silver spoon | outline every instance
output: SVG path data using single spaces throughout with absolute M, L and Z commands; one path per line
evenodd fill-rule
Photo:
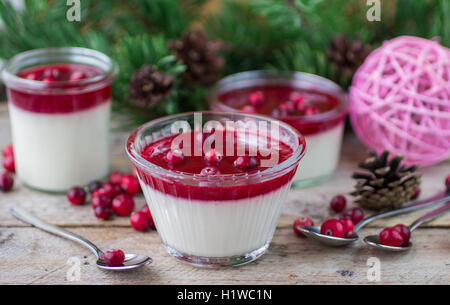
M 425 200 L 420 201 L 412 204 L 404 208 L 397 209 L 373 215 L 362 220 L 357 224 L 355 226 L 354 230 L 353 235 L 345 238 L 333 237 L 334 236 L 325 235 L 320 233 L 320 226 L 298 226 L 297 229 L 301 231 L 305 236 L 309 238 L 329 246 L 334 246 L 334 247 L 347 245 L 356 241 L 360 238 L 356 233 L 364 226 L 369 223 L 377 219 L 401 214 L 413 211 L 431 206 L 437 204 L 444 203 L 450 199 L 450 193 L 445 191 Z
M 429 221 L 435 218 L 446 211 L 450 210 L 450 202 L 447 202 L 446 204 L 426 214 L 413 222 L 409 228 L 410 232 L 414 231 L 418 227 L 424 223 Z M 404 251 L 408 250 L 412 247 L 412 243 L 410 241 L 407 246 L 397 247 L 384 245 L 380 243 L 379 239 L 379 235 L 371 235 L 364 238 L 364 242 L 369 246 L 385 250 L 394 251 Z
M 100 268 L 104 269 L 117 271 L 133 269 L 150 264 L 153 260 L 149 257 L 144 255 L 134 254 L 125 254 L 125 260 L 122 266 L 107 266 L 105 262 L 101 259 L 103 252 L 91 242 L 80 236 L 56 226 L 52 225 L 33 215 L 27 211 L 19 207 L 10 208 L 10 213 L 21 221 L 32 225 L 42 230 L 79 243 L 90 249 L 97 257 L 96 265 Z

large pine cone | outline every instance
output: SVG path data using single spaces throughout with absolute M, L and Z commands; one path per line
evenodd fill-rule
M 130 95 L 135 101 L 138 106 L 153 107 L 168 97 L 172 92 L 174 81 L 174 75 L 167 75 L 160 71 L 153 65 L 144 65 L 132 75 L 129 85 Z
M 347 76 L 353 76 L 357 69 L 358 69 L 370 52 L 371 48 L 363 43 L 359 36 L 355 36 L 354 40 L 350 40 L 347 36 L 343 35 L 339 35 L 333 37 L 326 51 L 327 56 L 331 62 L 335 64 L 340 72 Z
M 189 30 L 178 40 L 173 40 L 169 42 L 169 48 L 174 52 L 178 59 L 182 61 L 187 67 L 186 71 L 182 75 L 184 80 L 191 84 L 198 85 L 208 85 L 218 80 L 225 63 L 224 58 L 217 53 L 222 48 L 223 44 L 217 41 L 211 41 L 202 30 Z
M 416 173 L 417 167 L 413 166 L 407 167 L 401 164 L 403 156 L 399 155 L 394 157 L 390 160 L 388 159 L 389 151 L 385 151 L 379 156 L 374 152 L 370 152 L 370 157 L 363 162 L 359 164 L 359 168 L 363 169 L 367 172 L 363 173 L 355 172 L 352 177 L 357 180 L 356 190 L 350 194 L 358 198 L 354 201 L 361 206 L 366 208 L 378 210 L 387 208 L 391 209 L 400 207 L 406 202 L 410 201 L 413 197 L 417 188 L 420 186 L 420 175 Z

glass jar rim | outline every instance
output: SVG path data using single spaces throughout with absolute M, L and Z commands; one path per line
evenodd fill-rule
M 285 120 L 298 120 L 307 123 L 319 122 L 343 116 L 344 118 L 348 112 L 349 105 L 347 95 L 340 86 L 328 79 L 311 73 L 292 71 L 251 70 L 228 75 L 217 82 L 208 94 L 208 102 L 211 107 L 216 104 L 220 105 L 220 109 L 227 112 L 235 112 L 240 111 L 221 102 L 218 98 L 221 94 L 240 89 L 244 89 L 264 85 L 286 85 L 294 88 L 303 89 L 313 89 L 311 88 L 305 88 L 305 84 L 319 86 L 318 91 L 330 94 L 338 98 L 339 102 L 338 106 L 328 111 L 306 116 L 299 115 L 280 117 L 276 119 Z
M 101 52 L 92 49 L 77 47 L 59 47 L 57 48 L 46 48 L 30 50 L 18 54 L 8 60 L 1 74 L 4 84 L 9 88 L 32 93 L 41 93 L 50 92 L 53 94 L 70 94 L 71 91 L 78 92 L 83 92 L 97 90 L 112 82 L 116 78 L 119 71 L 118 65 L 108 56 Z M 100 69 L 102 73 L 96 76 L 74 81 L 66 81 L 46 82 L 19 77 L 17 74 L 27 68 L 51 63 L 69 63 L 86 64 Z M 63 93 L 60 89 L 65 89 Z
M 172 115 L 153 120 L 142 125 L 132 132 L 126 143 L 126 151 L 133 163 L 146 171 L 151 171 L 152 173 L 166 178 L 195 180 L 199 182 L 232 181 L 237 183 L 241 180 L 246 182 L 250 179 L 259 177 L 270 180 L 279 176 L 284 171 L 286 171 L 296 164 L 302 159 L 306 152 L 306 141 L 304 137 L 299 131 L 288 124 L 272 118 L 268 116 L 239 113 L 232 112 L 228 113 L 220 111 L 203 111 L 199 112 L 189 112 Z M 223 116 L 229 115 L 268 121 L 274 121 L 287 131 L 294 135 L 298 142 L 298 147 L 293 152 L 292 156 L 280 163 L 272 167 L 252 173 L 232 174 L 223 174 L 211 176 L 206 176 L 198 174 L 194 174 L 177 171 L 169 170 L 152 163 L 142 157 L 135 147 L 135 140 L 140 137 L 144 131 L 152 126 L 183 117 L 192 116 L 199 113 L 201 114 Z

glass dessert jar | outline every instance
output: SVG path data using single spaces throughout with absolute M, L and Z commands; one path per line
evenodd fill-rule
M 204 112 L 174 115 L 149 122 L 132 133 L 127 142 L 127 152 L 137 169 L 137 173 L 148 205 L 154 220 L 159 235 L 168 252 L 177 259 L 197 266 L 210 267 L 233 266 L 247 263 L 261 256 L 267 249 L 274 233 L 282 205 L 285 200 L 299 162 L 304 155 L 305 145 L 303 136 L 294 128 L 287 124 L 266 117 L 239 113 Z M 261 128 L 243 130 L 232 126 L 248 122 L 256 122 Z M 207 127 L 211 122 L 215 123 L 214 132 Z M 181 137 L 185 141 L 178 144 Z M 269 129 L 263 129 L 265 123 Z
M 109 158 L 108 139 L 111 97 L 111 85 L 119 69 L 109 57 L 97 51 L 81 48 L 50 48 L 29 51 L 21 53 L 9 60 L 1 74 L 7 89 L 13 144 L 15 152 L 16 170 L 18 176 L 25 185 L 38 190 L 50 192 L 63 192 L 75 185 L 85 185 L 91 180 L 103 178 L 109 173 Z
M 208 98 L 211 109 L 218 111 L 255 113 L 267 115 L 285 122 L 296 128 L 305 136 L 307 147 L 307 152 L 301 163 L 301 167 L 294 178 L 293 185 L 298 186 L 309 186 L 325 180 L 332 175 L 338 164 L 345 120 L 348 109 L 348 104 L 345 93 L 336 84 L 329 80 L 312 74 L 296 72 L 250 71 L 228 76 L 218 82 Z

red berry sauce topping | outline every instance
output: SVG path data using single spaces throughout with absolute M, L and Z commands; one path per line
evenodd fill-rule
M 260 107 L 263 105 L 264 101 L 264 96 L 263 92 L 259 91 L 255 91 L 255 92 L 250 93 L 248 97 L 248 104 L 254 107 Z
M 293 228 L 294 232 L 299 236 L 304 237 L 306 236 L 297 228 L 300 226 L 314 226 L 314 224 L 311 218 L 307 217 L 300 217 L 296 219 L 293 224 Z
M 101 258 L 105 263 L 108 266 L 122 266 L 125 259 L 125 255 L 123 251 L 121 250 L 112 250 L 110 251 L 106 251 L 101 257 Z

